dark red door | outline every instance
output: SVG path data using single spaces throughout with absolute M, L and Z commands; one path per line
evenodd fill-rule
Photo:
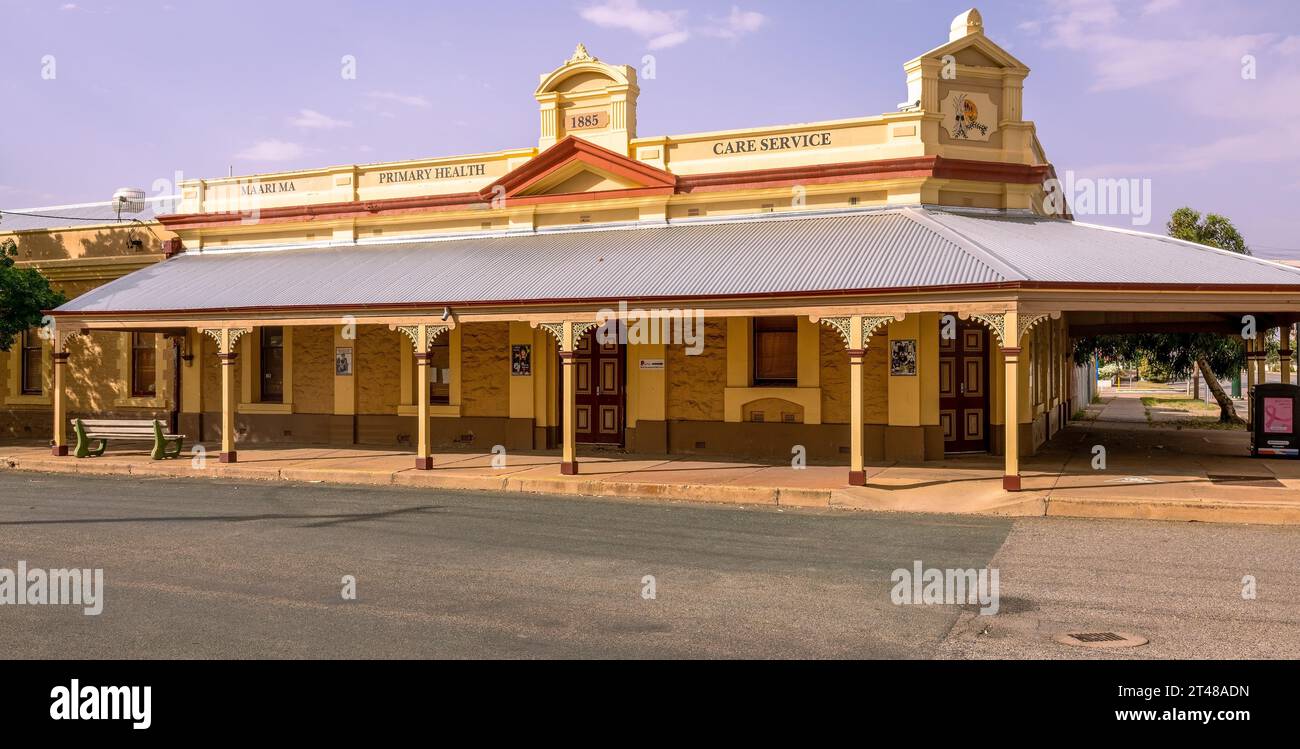
M 625 376 L 625 352 L 623 346 L 617 343 L 597 344 L 595 336 L 597 330 L 591 330 L 581 339 L 575 349 L 576 405 L 575 416 L 576 436 L 577 442 L 622 445 L 624 440 Z
M 939 382 L 940 421 L 945 441 L 945 453 L 988 451 L 989 388 L 988 383 L 988 330 L 978 323 L 958 320 L 954 314 L 955 335 L 948 337 L 943 336 L 942 320 L 940 333 Z

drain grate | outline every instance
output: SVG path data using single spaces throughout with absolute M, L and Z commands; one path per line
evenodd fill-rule
M 1108 641 L 1120 641 L 1126 639 L 1122 636 L 1112 632 L 1102 632 L 1098 633 L 1074 633 L 1067 635 L 1083 643 L 1090 643 Z
M 1125 632 L 1100 631 L 1098 632 L 1065 633 L 1054 636 L 1054 640 L 1059 643 L 1072 646 L 1102 648 L 1118 648 L 1137 647 L 1149 643 L 1146 637 Z

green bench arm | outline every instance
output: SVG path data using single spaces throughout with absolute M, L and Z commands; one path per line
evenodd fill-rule
M 79 418 L 74 421 L 74 429 L 77 439 L 77 443 L 74 455 L 78 458 L 95 457 L 102 456 L 107 446 L 107 440 L 98 438 L 87 438 L 84 423 Z
M 183 448 L 183 437 L 169 438 L 165 436 L 159 420 L 153 420 L 154 432 L 154 445 L 151 455 L 151 459 L 156 460 L 179 457 Z

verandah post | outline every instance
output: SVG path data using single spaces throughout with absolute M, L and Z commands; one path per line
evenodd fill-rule
M 417 447 L 416 468 L 420 470 L 431 470 L 433 466 L 431 447 L 429 396 L 429 376 L 431 360 L 429 325 L 419 324 L 416 331 L 416 346 L 415 359 L 417 367 L 416 376 L 417 424 Z
M 575 327 L 573 321 L 565 321 L 561 328 L 561 344 L 559 354 L 562 372 L 563 399 L 562 404 L 562 452 L 561 473 L 565 475 L 578 475 L 578 466 L 576 458 L 576 379 L 574 355 Z
M 237 363 L 238 356 L 234 349 L 240 334 L 229 328 L 221 328 L 218 355 L 221 362 L 222 386 L 221 449 L 219 456 L 219 463 L 237 463 L 237 454 L 235 446 L 235 415 L 236 401 L 234 368 Z
M 1017 310 L 1005 312 L 1003 332 L 1002 351 L 1005 363 L 1004 378 L 1004 401 L 1005 405 L 1004 426 L 1004 469 L 1003 486 L 1005 491 L 1019 491 L 1021 487 L 1021 478 L 1019 474 L 1019 356 L 1021 352 L 1018 330 L 1019 323 Z
M 861 316 L 853 316 L 849 318 L 850 330 L 848 351 L 850 367 L 850 467 L 848 483 L 857 486 L 865 485 L 864 422 L 864 375 L 865 343 Z
M 1292 359 L 1293 351 L 1291 347 L 1292 331 L 1292 324 L 1290 322 L 1280 327 L 1280 346 L 1279 353 L 1281 381 L 1285 384 L 1291 384 Z
M 66 437 L 67 423 L 67 400 L 65 390 L 65 374 L 69 358 L 64 337 L 56 328 L 52 343 L 54 349 L 52 356 L 53 367 L 52 380 L 53 410 L 53 438 L 51 454 L 55 456 L 67 456 L 69 451 Z

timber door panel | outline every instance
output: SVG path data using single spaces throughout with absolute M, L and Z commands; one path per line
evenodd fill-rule
M 988 372 L 988 330 L 978 323 L 958 320 L 954 338 L 940 337 L 939 382 L 940 423 L 947 453 L 988 451 L 989 395 L 987 378 Z
M 578 442 L 622 445 L 624 440 L 625 381 L 625 348 L 618 343 L 598 344 L 595 338 L 596 330 L 591 330 L 575 346 L 574 361 L 576 384 L 576 438 Z

